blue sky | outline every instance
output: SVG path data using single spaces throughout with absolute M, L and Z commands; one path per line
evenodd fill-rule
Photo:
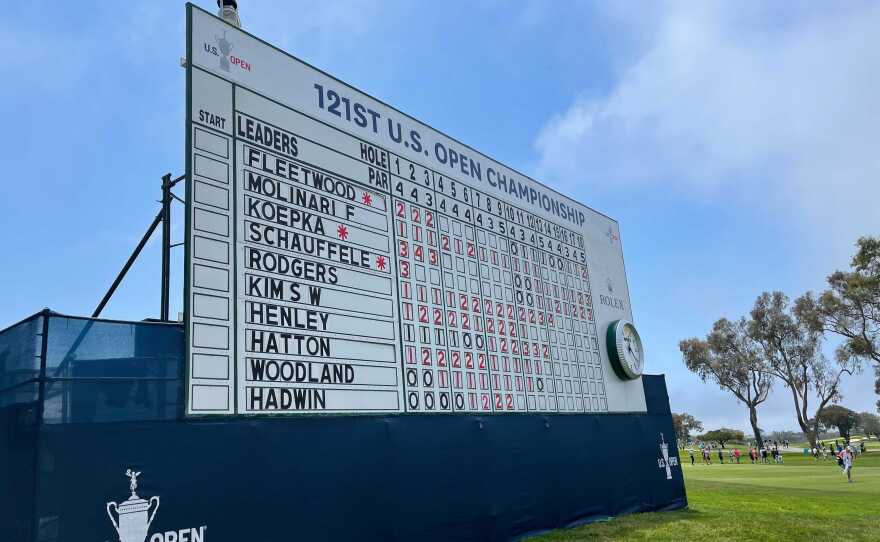
M 792 296 L 823 287 L 825 275 L 847 265 L 857 236 L 880 233 L 880 154 L 876 149 L 880 123 L 880 53 L 875 32 L 880 25 L 880 3 L 855 1 L 840 3 L 501 1 L 298 1 L 240 0 L 243 24 L 249 31 L 451 135 L 620 221 L 635 319 L 646 345 L 649 372 L 667 373 L 673 409 L 690 411 L 710 426 L 748 427 L 745 408 L 683 370 L 677 341 L 707 332 L 715 318 L 745 315 L 760 291 L 778 289 Z M 47 306 L 64 313 L 89 315 L 155 214 L 161 174 L 184 171 L 184 73 L 178 63 L 185 50 L 184 4 L 175 0 L 123 2 L 6 2 L 0 22 L 2 149 L 4 169 L 0 217 L 3 252 L 0 328 Z M 159 259 L 157 235 L 103 314 L 131 320 L 158 315 Z M 770 401 L 758 411 L 765 429 L 794 429 L 789 393 L 778 385 Z M 873 409 L 873 373 L 869 368 L 846 381 L 843 404 L 858 410 Z M 175 248 L 172 313 L 180 311 L 182 251 Z M 174 236 L 182 240 L 182 213 L 177 209 Z M 195 2 L 213 11 L 214 1 Z

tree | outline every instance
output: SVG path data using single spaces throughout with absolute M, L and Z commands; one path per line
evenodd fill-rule
M 717 441 L 723 449 L 725 446 L 725 442 L 732 441 L 745 441 L 744 434 L 742 431 L 726 428 L 721 428 L 716 430 L 710 431 L 701 436 L 702 441 Z
M 744 318 L 734 323 L 722 317 L 713 326 L 705 341 L 694 338 L 681 341 L 679 345 L 687 368 L 699 376 L 703 382 L 710 381 L 733 394 L 736 399 L 745 404 L 749 411 L 750 422 L 758 447 L 763 444 L 762 436 L 757 417 L 757 407 L 766 400 L 772 386 L 772 376 L 764 370 L 760 346 L 748 333 L 749 325 Z
M 770 374 L 780 379 L 791 392 L 799 426 L 807 437 L 811 446 L 815 446 L 822 412 L 828 405 L 841 399 L 840 384 L 843 374 L 852 375 L 858 368 L 858 359 L 838 354 L 836 364 L 829 363 L 820 350 L 821 332 L 804 319 L 800 312 L 790 310 L 788 297 L 779 291 L 771 293 L 764 292 L 756 300 L 749 324 L 749 335 L 762 346 L 764 361 L 763 368 Z M 818 401 L 815 410 L 810 416 L 810 401 L 814 396 Z
M 805 438 L 803 434 L 799 432 L 782 430 L 783 431 L 774 431 L 768 435 L 768 440 L 779 441 L 777 442 L 787 441 L 790 443 L 800 441 Z
M 686 443 L 689 440 L 691 431 L 699 432 L 703 430 L 703 426 L 702 423 L 691 415 L 686 413 L 672 413 L 672 419 L 676 437 L 680 444 Z
M 875 364 L 875 392 L 880 395 L 880 238 L 864 237 L 856 241 L 857 250 L 851 261 L 851 271 L 837 271 L 826 278 L 830 288 L 816 297 L 809 292 L 795 302 L 795 310 L 814 330 L 829 331 L 839 335 L 845 340 L 838 350 L 838 357 L 855 357 L 872 360 Z M 876 403 L 880 410 L 880 399 Z
M 859 419 L 858 426 L 868 437 L 872 435 L 880 439 L 880 416 L 867 412 L 863 412 L 858 415 Z
M 847 445 L 850 443 L 851 433 L 854 428 L 858 426 L 859 418 L 857 413 L 847 408 L 840 405 L 833 405 L 824 409 L 819 416 L 819 423 L 826 428 L 836 427 L 840 435 L 845 441 Z

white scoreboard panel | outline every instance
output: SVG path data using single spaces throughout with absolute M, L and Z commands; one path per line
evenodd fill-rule
M 646 410 L 641 380 L 623 381 L 611 369 L 604 341 L 609 322 L 632 318 L 617 223 L 188 4 L 188 184 L 186 281 L 187 411 L 189 415 L 244 414 L 411 412 L 429 413 L 578 412 L 629 412 Z

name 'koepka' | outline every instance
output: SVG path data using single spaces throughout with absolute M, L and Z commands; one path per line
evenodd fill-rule
M 325 235 L 325 230 L 322 218 L 311 213 L 302 211 L 249 196 L 245 196 L 245 214 L 251 217 L 261 219 L 266 221 L 316 234 Z

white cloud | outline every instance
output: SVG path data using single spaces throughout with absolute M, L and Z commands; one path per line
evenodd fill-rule
M 580 96 L 566 111 L 549 120 L 536 141 L 539 174 L 562 184 L 630 189 L 648 184 L 708 197 L 734 198 L 734 203 L 770 210 L 786 209 L 785 217 L 814 240 L 836 239 L 841 246 L 835 261 L 849 254 L 855 237 L 880 230 L 880 152 L 876 149 L 880 133 L 880 87 L 879 3 L 826 4 L 828 11 L 801 9 L 788 3 L 790 14 L 774 4 L 673 2 L 646 17 L 635 4 L 628 11 L 608 11 L 609 24 L 618 24 L 632 35 L 620 37 L 622 42 L 640 44 L 641 54 L 627 57 L 609 94 L 602 96 Z
M 368 0 L 349 0 L 330 2 L 322 0 L 310 0 L 291 2 L 274 0 L 262 3 L 258 9 L 249 9 L 242 4 L 241 13 L 243 27 L 267 39 L 273 44 L 298 56 L 306 52 L 311 60 L 318 62 L 349 53 L 365 45 L 364 40 L 375 39 L 370 34 L 376 22 L 384 17 L 392 7 L 389 2 L 376 2 Z
M 794 248 L 779 251 L 798 261 L 792 280 L 799 289 L 806 283 L 821 286 L 824 274 L 847 265 L 857 236 L 880 233 L 880 65 L 880 6 L 877 2 L 821 3 L 761 3 L 749 1 L 739 2 L 604 3 L 601 9 L 608 26 L 620 32 L 605 48 L 616 61 L 614 78 L 601 94 L 584 92 L 556 116 L 548 120 L 535 143 L 539 158 L 535 173 L 573 192 L 605 190 L 631 192 L 644 187 L 678 193 L 681 200 L 700 199 L 696 208 L 719 207 L 750 210 L 742 216 L 767 216 L 781 231 L 797 233 L 787 240 Z M 701 385 L 676 362 L 669 361 L 672 408 L 691 411 L 712 425 L 728 424 L 747 430 L 747 410 L 720 390 Z M 728 276 L 712 268 L 719 263 L 699 261 L 698 248 L 682 248 L 682 266 L 703 265 L 703 273 L 689 282 L 681 303 L 690 307 L 712 300 L 718 312 L 730 311 L 739 301 L 719 297 Z M 792 429 L 796 426 L 789 391 L 779 384 L 768 402 L 760 408 L 761 425 L 768 429 Z M 846 379 L 844 404 L 859 409 L 871 408 L 875 399 L 871 369 L 866 366 L 866 373 Z M 678 324 L 672 334 L 701 334 Z M 679 359 L 674 347 L 665 353 L 668 360 Z M 743 290 L 732 288 L 729 292 L 740 297 Z M 748 250 L 747 239 L 735 247 Z M 745 223 L 741 231 L 755 233 Z

